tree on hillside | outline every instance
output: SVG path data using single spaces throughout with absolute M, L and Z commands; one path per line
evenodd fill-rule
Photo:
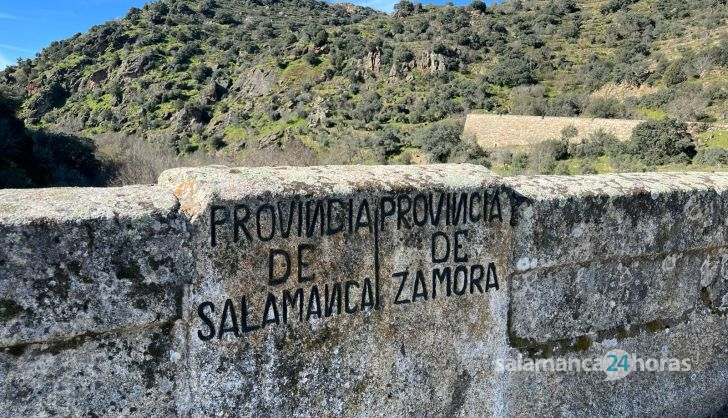
M 365 91 L 356 107 L 355 113 L 357 118 L 365 123 L 368 123 L 372 121 L 377 113 L 382 109 L 382 102 L 379 94 L 375 91 Z
M 691 65 L 694 70 L 699 77 L 702 78 L 706 77 L 715 65 L 714 58 L 707 54 L 700 54 L 694 58 Z
M 508 87 L 514 87 L 520 85 L 534 84 L 536 80 L 533 75 L 530 65 L 524 60 L 520 58 L 509 59 L 503 60 L 496 65 L 488 78 L 491 83 L 501 86 Z
M 412 14 L 415 10 L 415 6 L 411 1 L 405 0 L 401 0 L 394 5 L 394 9 L 395 13 L 399 16 L 407 16 Z
M 376 154 L 380 154 L 379 159 L 383 161 L 391 157 L 400 153 L 404 144 L 401 136 L 398 130 L 393 127 L 386 127 L 376 134 L 372 144 Z
M 479 0 L 473 0 L 470 5 L 470 8 L 475 11 L 481 13 L 485 13 L 487 9 L 486 5 L 483 1 Z
M 461 141 L 462 123 L 451 122 L 435 123 L 428 127 L 418 130 L 413 136 L 413 141 L 421 147 L 428 154 L 432 163 L 442 163 L 447 162 L 448 158 L 456 153 L 456 148 L 460 145 Z
M 684 163 L 689 162 L 696 152 L 692 137 L 688 131 L 686 123 L 668 119 L 659 121 L 645 121 L 636 126 L 633 130 L 629 145 L 630 152 L 637 156 L 649 165 L 659 165 L 671 163 Z
M 684 69 L 684 64 L 681 60 L 676 60 L 669 65 L 663 74 L 663 80 L 667 86 L 673 86 L 682 83 L 688 79 L 687 75 Z
M 623 118 L 627 116 L 627 111 L 625 107 L 618 99 L 611 97 L 599 97 L 591 101 L 586 110 L 587 114 L 593 117 L 600 118 L 614 119 L 615 118 Z

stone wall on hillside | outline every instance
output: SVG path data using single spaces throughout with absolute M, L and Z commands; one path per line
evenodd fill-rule
M 185 417 L 432 416 L 717 416 L 728 412 L 728 174 L 623 174 L 567 177 L 547 176 L 501 178 L 481 167 L 466 165 L 427 166 L 230 168 L 221 166 L 169 170 L 161 175 L 159 185 L 102 189 L 3 190 L 0 200 L 0 416 L 181 416 Z
M 485 148 L 499 148 L 515 146 L 527 146 L 543 142 L 550 139 L 559 139 L 563 129 L 569 126 L 575 126 L 579 133 L 572 141 L 580 142 L 592 133 L 601 129 L 614 135 L 620 140 L 625 141 L 631 137 L 632 129 L 642 121 L 638 120 L 567 117 L 551 117 L 483 114 L 469 114 L 466 118 L 463 136 L 475 138 L 478 144 Z

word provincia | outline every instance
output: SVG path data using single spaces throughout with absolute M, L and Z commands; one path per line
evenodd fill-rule
M 357 233 L 362 229 L 373 233 L 375 225 L 382 232 L 390 222 L 395 224 L 397 229 L 419 227 L 430 225 L 434 227 L 464 225 L 470 223 L 502 222 L 502 213 L 499 192 L 485 189 L 481 192 L 449 193 L 451 192 L 407 194 L 380 197 L 377 202 L 372 199 L 340 199 L 336 198 L 305 200 L 300 199 L 282 200 L 273 204 L 266 202 L 253 207 L 249 204 L 243 203 L 228 206 L 214 205 L 210 207 L 210 246 L 218 246 L 221 232 L 227 233 L 234 243 L 241 241 L 251 242 L 256 239 L 264 243 L 276 238 L 328 236 L 344 233 Z

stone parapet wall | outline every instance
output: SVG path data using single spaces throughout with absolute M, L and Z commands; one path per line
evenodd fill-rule
M 92 189 L 3 190 L 0 199 L 0 416 L 521 416 L 544 415 L 591 416 L 707 416 L 726 412 L 728 401 L 728 220 L 728 174 L 632 174 L 570 177 L 548 176 L 502 178 L 470 164 L 425 166 L 258 168 L 211 167 L 163 172 L 158 186 Z M 527 372 L 499 368 L 508 359 L 552 360 L 600 358 L 614 349 L 644 358 L 689 360 L 689 371 L 635 371 L 620 379 L 605 381 L 606 372 Z
M 472 138 L 480 146 L 487 149 L 530 146 L 550 140 L 560 139 L 563 129 L 572 126 L 578 129 L 578 134 L 569 140 L 574 143 L 580 143 L 590 137 L 590 135 L 600 130 L 612 134 L 622 142 L 631 139 L 632 129 L 645 120 L 625 119 L 612 119 L 581 117 L 569 117 L 479 114 L 469 114 L 466 118 L 463 133 L 464 138 Z M 710 132 L 728 131 L 728 125 L 721 123 L 687 122 L 689 132 L 696 135 L 706 130 Z
M 592 359 L 617 348 L 645 359 L 691 359 L 691 372 L 635 372 L 620 380 L 604 382 L 605 373 L 513 373 L 509 394 L 509 415 L 528 415 L 536 411 L 543 415 L 604 416 L 710 416 L 728 403 L 728 328 L 728 255 L 727 248 L 728 175 L 696 174 L 630 174 L 566 177 L 542 176 L 509 178 L 506 183 L 513 194 L 513 270 L 509 278 L 509 347 L 535 358 L 567 358 Z M 614 402 L 616 394 L 626 402 Z
M 474 138 L 479 145 L 485 148 L 499 148 L 517 146 L 528 146 L 540 143 L 550 139 L 559 139 L 564 128 L 572 126 L 578 129 L 578 135 L 571 140 L 577 143 L 589 137 L 589 135 L 601 129 L 616 136 L 622 142 L 630 139 L 633 128 L 643 121 L 639 120 L 590 118 L 583 117 L 553 117 L 481 114 L 469 114 L 466 118 L 463 136 Z
M 188 220 L 180 213 L 177 199 L 169 189 L 157 186 L 100 189 L 65 188 L 33 190 L 1 190 L 0 198 L 0 416 L 170 416 L 176 409 L 173 391 L 178 381 L 175 364 L 177 345 L 170 331 L 180 316 L 184 287 L 193 277 Z

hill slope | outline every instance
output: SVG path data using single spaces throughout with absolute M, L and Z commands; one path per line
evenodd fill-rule
M 434 161 L 470 157 L 473 150 L 457 149 L 454 141 L 442 149 L 441 141 L 450 131 L 446 125 L 435 142 L 424 124 L 459 117 L 471 111 L 541 115 L 656 118 L 670 116 L 685 120 L 720 120 L 728 109 L 728 7 L 725 0 L 510 1 L 487 8 L 478 1 L 467 7 L 424 7 L 403 1 L 392 16 L 348 4 L 331 4 L 308 0 L 206 0 L 166 0 L 128 11 L 127 17 L 92 28 L 89 32 L 51 45 L 34 58 L 0 72 L 0 92 L 22 102 L 18 114 L 30 126 L 90 137 L 133 136 L 167 144 L 183 154 L 202 149 L 240 158 L 267 149 L 286 148 L 292 141 L 324 162 L 378 161 L 410 159 L 422 147 Z

